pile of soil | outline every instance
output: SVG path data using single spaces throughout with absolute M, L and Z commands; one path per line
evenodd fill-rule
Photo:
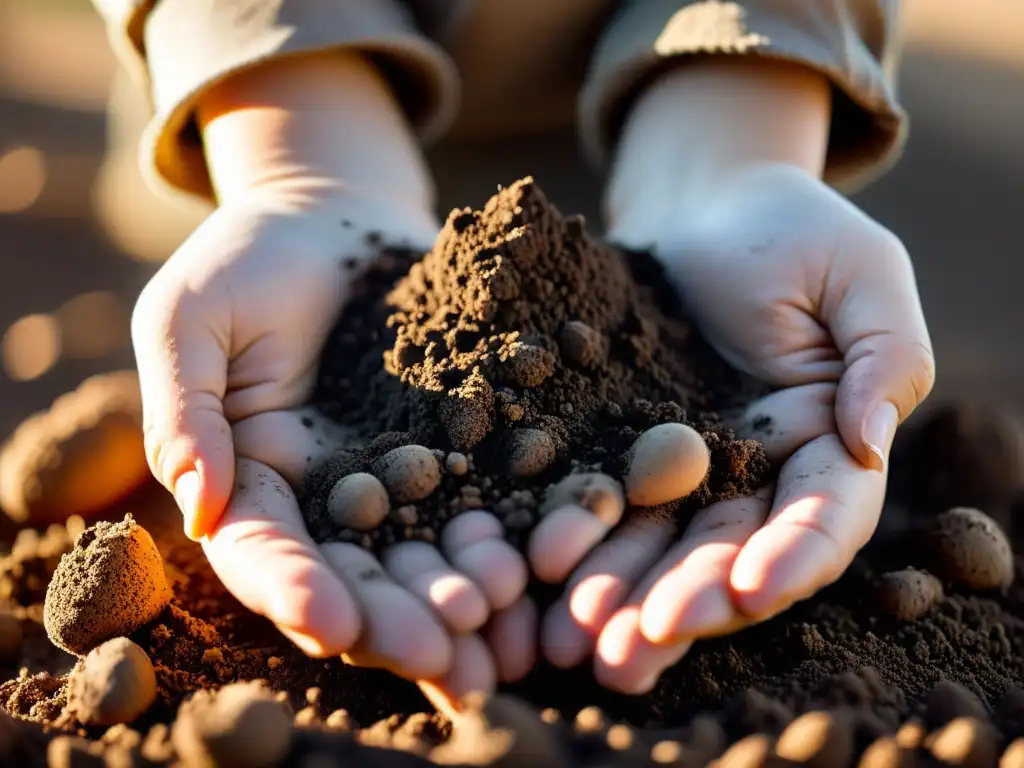
M 601 472 L 619 479 L 629 472 L 630 449 L 641 434 L 659 424 L 682 423 L 698 431 L 710 454 L 710 468 L 688 486 L 650 495 L 626 485 L 629 498 L 644 497 L 644 513 L 671 516 L 684 523 L 693 512 L 716 501 L 750 494 L 769 480 L 771 470 L 758 442 L 737 439 L 717 415 L 747 402 L 757 386 L 730 369 L 686 322 L 652 259 L 640 254 L 625 255 L 589 236 L 580 217 L 563 217 L 530 178 L 499 190 L 481 211 L 454 210 L 429 254 L 386 253 L 364 274 L 326 347 L 314 403 L 364 441 L 364 447 L 346 451 L 320 469 L 304 490 L 303 507 L 309 527 L 318 541 L 349 540 L 374 548 L 409 538 L 434 540 L 447 520 L 465 509 L 490 508 L 503 519 L 509 540 L 522 545 L 550 485 L 572 472 Z M 338 482 L 359 474 L 358 489 L 334 493 Z M 687 475 L 685 450 L 681 465 L 668 475 Z M 644 475 L 646 467 L 633 467 L 632 477 Z
M 1024 766 L 1024 556 L 1024 536 L 1015 524 L 1024 478 L 1016 427 L 1002 415 L 982 408 L 950 407 L 902 434 L 892 460 L 890 498 L 877 536 L 837 584 L 770 621 L 737 634 L 698 643 L 645 697 L 624 697 L 597 687 L 587 665 L 569 672 L 544 667 L 453 723 L 432 712 L 414 687 L 385 673 L 305 657 L 263 620 L 242 609 L 212 574 L 199 547 L 183 538 L 174 502 L 155 486 L 142 489 L 85 531 L 78 517 L 39 533 L 23 529 L 0 564 L 0 766 L 268 765 L 329 766 L 364 765 L 717 766 Z M 698 490 L 653 511 L 683 518 L 706 500 L 747 491 L 771 475 L 756 444 L 735 440 L 714 414 L 744 401 L 746 389 L 658 299 L 663 283 L 654 271 L 628 279 L 618 255 L 593 243 L 578 226 L 558 217 L 530 184 L 504 190 L 470 226 L 453 215 L 437 248 L 413 269 L 408 258 L 390 252 L 366 279 L 377 290 L 362 295 L 362 309 L 346 315 L 332 341 L 319 393 L 371 445 L 339 456 L 306 497 L 310 525 L 321 538 L 343 537 L 326 509 L 336 481 L 362 471 L 347 493 L 385 486 L 388 522 L 357 533 L 368 548 L 434 530 L 471 500 L 496 507 L 507 499 L 534 519 L 546 486 L 571 471 L 602 471 L 624 480 L 632 443 L 655 424 L 678 422 L 694 426 L 710 449 L 711 469 Z M 502 289 L 493 301 L 498 263 L 476 272 L 473 249 L 484 243 L 513 264 L 534 264 L 550 286 L 570 286 L 561 301 L 572 308 L 534 313 Z M 510 435 L 523 428 L 545 432 L 555 445 L 552 462 L 537 474 L 508 475 Z M 562 328 L 582 322 L 599 336 L 601 355 L 572 357 L 561 348 Z M 462 407 L 489 420 L 471 448 L 448 429 Z M 513 379 L 519 343 L 536 348 L 547 378 Z M 420 473 L 396 483 L 392 450 L 419 445 L 404 462 Z M 620 281 L 597 308 L 586 297 L 599 275 Z M 538 239 L 561 247 L 562 267 L 539 245 L 527 257 L 516 242 Z M 417 523 L 395 521 L 393 499 L 416 512 Z M 97 609 L 104 621 L 66 622 L 71 608 L 84 616 Z M 138 594 L 117 580 L 126 573 L 148 585 Z M 45 629 L 82 656 L 71 656 L 49 641 Z M 490 390 L 489 409 L 463 404 Z M 424 464 L 439 483 L 423 494 Z M 66 641 L 73 627 L 90 631 L 88 640 Z M 423 349 L 396 363 L 406 341 Z M 530 528 L 508 526 L 509 504 L 502 506 L 511 539 Z M 453 257 L 455 272 L 447 284 L 441 264 Z M 428 282 L 446 299 L 430 304 Z M 475 343 L 456 341 L 461 330 L 471 330 Z M 345 349 L 350 365 L 330 368 Z M 458 407 L 440 406 L 458 390 Z M 346 386 L 366 386 L 357 399 Z

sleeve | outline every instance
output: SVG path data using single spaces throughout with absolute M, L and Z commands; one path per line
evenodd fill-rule
M 848 191 L 862 186 L 888 169 L 900 154 L 905 140 L 908 119 L 896 97 L 894 81 L 898 55 L 898 0 L 691 0 L 626 0 L 598 40 L 578 103 L 580 139 L 587 157 L 598 166 L 607 163 L 633 99 L 667 66 L 681 56 L 716 54 L 747 54 L 782 59 L 810 66 L 828 76 L 835 94 L 825 175 L 826 182 Z
M 93 0 L 109 25 L 112 46 L 123 66 L 131 72 L 148 93 L 152 116 L 143 133 L 140 146 L 142 171 L 152 185 L 172 188 L 210 199 L 212 190 L 195 121 L 195 107 L 202 94 L 226 77 L 273 58 L 354 47 L 368 55 L 387 78 L 419 138 L 428 142 L 448 128 L 458 107 L 459 87 L 455 67 L 442 49 L 418 31 L 412 16 L 400 0 Z

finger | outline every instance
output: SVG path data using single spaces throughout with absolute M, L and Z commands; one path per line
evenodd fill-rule
M 537 633 L 538 615 L 536 605 L 529 597 L 524 596 L 511 606 L 493 615 L 483 634 L 494 656 L 499 681 L 506 683 L 516 682 L 526 676 L 536 663 L 537 649 Z
M 335 655 L 351 648 L 360 634 L 361 624 L 358 606 L 346 587 L 330 567 L 306 531 L 294 494 L 280 475 L 253 460 L 241 459 L 236 467 L 236 488 L 228 508 L 219 525 L 201 544 L 211 565 L 228 590 L 249 609 L 268 618 L 306 653 L 315 656 Z
M 503 539 L 504 531 L 499 520 L 491 514 L 481 511 L 468 511 L 459 515 L 449 522 L 442 533 L 441 540 L 442 551 L 456 570 L 465 574 L 478 586 L 486 597 L 492 610 L 501 610 L 513 604 L 524 592 L 529 574 L 523 556 Z
M 836 580 L 845 570 L 861 547 L 869 540 L 877 525 L 885 492 L 886 474 L 867 469 L 852 457 L 838 436 L 831 433 L 806 444 L 784 465 L 777 483 L 776 497 L 766 524 L 752 535 L 737 556 L 730 577 L 735 605 L 749 617 L 757 619 L 773 614 Z
M 577 505 L 568 505 L 555 510 L 546 515 L 531 533 L 528 545 L 528 559 L 532 570 L 538 579 L 547 583 L 561 583 L 583 559 L 609 532 L 610 526 L 591 511 Z
M 667 646 L 657 646 L 649 642 L 640 631 L 640 607 L 634 604 L 623 607 L 614 614 L 600 633 L 595 651 L 594 669 L 597 680 L 604 686 L 625 694 L 636 695 L 647 693 L 653 689 L 663 671 L 678 662 L 690 648 L 691 643 L 686 641 Z
M 478 635 L 470 634 L 453 638 L 453 663 L 451 669 L 441 677 L 435 679 L 418 681 L 420 689 L 432 704 L 442 712 L 450 716 L 459 712 L 459 701 L 471 693 L 481 693 L 485 696 L 490 696 L 496 688 L 497 676 L 494 660 L 488 647 Z
M 209 317 L 208 303 L 161 294 L 157 283 L 143 291 L 132 318 L 132 337 L 142 390 L 145 445 L 150 468 L 159 481 L 174 495 L 183 515 L 186 534 L 195 541 L 213 530 L 224 511 L 233 485 L 234 455 L 230 430 L 222 409 L 228 363 L 223 342 L 225 337 L 215 329 L 228 327 L 225 318 Z
M 453 569 L 445 560 L 436 548 L 423 542 L 409 541 L 396 544 L 383 554 L 383 565 L 395 582 L 406 589 L 435 611 L 453 634 L 463 634 L 476 630 L 486 622 L 490 610 L 485 595 L 469 578 Z
M 632 588 L 646 571 L 662 554 L 675 533 L 674 521 L 637 515 L 628 520 L 607 540 L 596 547 L 570 579 L 565 597 L 550 607 L 543 621 L 542 634 L 542 648 L 546 657 L 556 666 L 565 667 L 575 666 L 591 651 L 599 631 L 628 595 Z
M 781 389 L 758 400 L 747 407 L 742 416 L 731 424 L 740 437 L 761 442 L 769 459 L 774 462 L 784 461 L 803 445 L 821 435 L 835 431 L 835 401 L 836 385 L 832 383 L 816 383 Z
M 277 411 L 261 413 L 235 423 L 232 429 L 236 456 L 250 458 L 275 469 L 295 488 L 299 488 L 312 470 L 332 455 L 347 442 L 346 429 L 311 407 L 288 411 Z
M 841 259 L 830 277 L 823 309 L 823 317 L 839 350 L 843 353 L 846 369 L 840 381 L 836 399 L 836 416 L 839 432 L 849 450 L 865 466 L 881 471 L 887 461 L 896 428 L 930 393 L 935 380 L 935 362 L 930 338 L 922 311 L 912 264 L 903 246 L 886 232 L 869 252 L 850 253 L 849 258 Z
M 344 657 L 351 664 L 385 669 L 410 680 L 437 678 L 447 673 L 451 667 L 453 656 L 452 644 L 439 619 L 411 593 L 391 580 L 381 564 L 368 552 L 357 545 L 346 543 L 329 543 L 320 547 L 327 561 L 349 588 L 362 611 L 363 631 L 357 643 Z
M 742 625 L 746 619 L 733 605 L 730 583 L 730 576 L 735 559 L 750 536 L 761 527 L 767 517 L 772 489 L 767 489 L 754 497 L 719 502 L 698 513 L 679 542 L 673 546 L 637 587 L 634 599 L 641 603 L 640 628 L 648 641 L 658 645 L 669 645 L 684 639 L 728 633 Z

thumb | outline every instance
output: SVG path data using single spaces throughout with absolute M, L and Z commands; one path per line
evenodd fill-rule
M 912 264 L 902 244 L 891 234 L 883 230 L 873 247 L 858 253 L 851 253 L 830 276 L 823 315 L 834 342 L 844 357 L 845 369 L 838 386 L 835 410 L 838 430 L 848 450 L 865 466 L 884 472 L 897 427 L 930 394 L 935 378 L 934 356 L 918 293 Z
M 132 320 L 132 335 L 142 392 L 146 452 L 151 472 L 174 495 L 183 515 L 186 536 L 196 541 L 214 530 L 227 504 L 234 481 L 234 455 L 231 430 L 224 416 L 222 402 L 226 388 L 227 356 L 215 330 L 214 318 L 209 317 L 200 297 L 189 292 L 182 298 L 168 300 L 159 289 L 158 278 L 141 295 Z

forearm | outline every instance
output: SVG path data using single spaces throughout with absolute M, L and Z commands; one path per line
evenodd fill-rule
M 829 133 L 831 90 L 825 76 L 797 65 L 763 59 L 720 56 L 681 65 L 665 74 L 638 98 L 623 128 L 605 197 L 606 226 L 611 237 L 625 243 L 647 237 L 662 224 L 699 209 L 714 189 L 737 173 L 756 164 L 790 164 L 820 177 L 824 165 Z
M 433 208 L 433 184 L 414 137 L 388 87 L 376 70 L 357 54 L 335 53 L 280 59 L 235 76 L 213 88 L 199 103 L 198 120 L 211 179 L 218 199 L 222 203 L 261 188 L 285 192 L 325 192 L 374 198 L 407 208 L 414 215 L 429 215 Z

